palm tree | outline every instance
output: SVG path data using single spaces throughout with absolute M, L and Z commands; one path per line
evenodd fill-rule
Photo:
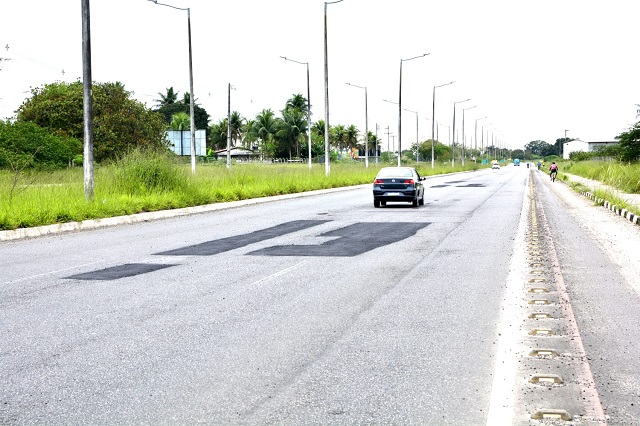
M 307 99 L 301 94 L 295 94 L 286 102 L 285 110 L 297 109 L 298 110 L 306 113 L 307 109 Z
M 172 119 L 169 128 L 172 130 L 180 131 L 185 130 L 190 130 L 190 118 L 189 114 L 182 112 L 178 112 L 172 116 Z
M 178 92 L 174 91 L 173 87 L 171 87 L 166 89 L 166 94 L 159 92 L 158 93 L 161 99 L 157 99 L 154 101 L 158 102 L 158 107 L 162 107 L 173 104 L 177 102 Z
M 350 125 L 347 129 L 346 127 L 345 136 L 345 141 L 347 146 L 350 150 L 353 148 L 357 147 L 359 131 L 355 125 Z
M 244 123 L 245 119 L 241 116 L 239 112 L 235 111 L 231 113 L 230 122 L 230 131 L 232 143 L 232 146 L 237 146 L 237 140 L 242 138 L 242 130 Z
M 306 112 L 294 108 L 289 110 L 282 110 L 283 116 L 279 123 L 280 123 L 276 136 L 282 143 L 279 150 L 281 154 L 288 148 L 289 159 L 292 159 L 292 149 L 295 145 L 296 151 L 296 157 L 300 157 L 300 142 L 307 130 Z
M 227 119 L 225 118 L 214 124 L 209 127 L 211 137 L 212 145 L 213 150 L 226 149 L 227 143 Z
M 277 121 L 274 112 L 270 109 L 264 109 L 256 116 L 255 121 L 254 130 L 258 138 L 260 138 L 262 142 L 261 152 L 269 157 L 269 151 L 268 147 L 271 143 L 277 130 Z
M 242 139 L 243 146 L 247 147 L 252 150 L 254 142 L 256 142 L 258 137 L 255 129 L 256 121 L 251 119 L 246 119 L 241 131 L 243 135 L 243 141 Z
M 344 145 L 346 141 L 346 129 L 344 125 L 338 124 L 330 127 L 330 139 L 333 145 L 337 147 L 340 152 L 342 152 Z

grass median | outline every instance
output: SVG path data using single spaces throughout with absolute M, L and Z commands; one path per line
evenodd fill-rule
M 223 163 L 199 164 L 195 175 L 191 174 L 189 165 L 179 162 L 177 158 L 162 154 L 143 152 L 134 152 L 116 163 L 97 166 L 95 170 L 94 201 L 85 202 L 82 167 L 50 172 L 34 171 L 15 173 L 0 170 L 0 230 L 8 230 L 60 223 L 118 216 L 144 212 L 181 208 L 223 202 L 371 183 L 379 169 L 390 164 L 375 165 L 372 160 L 367 169 L 362 162 L 353 161 L 332 163 L 330 176 L 325 176 L 324 164 L 314 164 L 310 170 L 307 164 L 238 163 L 229 168 Z M 478 169 L 483 166 L 471 163 L 452 169 L 450 165 L 439 165 L 432 169 L 429 165 L 421 163 L 416 166 L 421 174 L 428 175 Z

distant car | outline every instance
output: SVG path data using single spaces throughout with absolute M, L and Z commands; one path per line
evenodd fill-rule
M 374 181 L 373 186 L 374 207 L 384 206 L 388 202 L 410 202 L 415 208 L 419 205 L 424 205 L 424 186 L 422 182 L 426 177 L 420 177 L 417 171 L 411 167 L 384 167 L 378 173 Z
M 516 159 L 513 160 L 514 164 L 514 166 L 520 166 L 520 160 L 516 158 Z
M 500 169 L 500 165 L 499 162 L 495 161 L 492 164 L 492 169 Z

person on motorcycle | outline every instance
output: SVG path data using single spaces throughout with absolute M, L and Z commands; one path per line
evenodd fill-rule
M 558 171 L 558 167 L 555 162 L 552 162 L 552 163 L 549 170 L 550 170 L 550 176 L 553 181 L 555 177 L 554 174 L 557 176 Z

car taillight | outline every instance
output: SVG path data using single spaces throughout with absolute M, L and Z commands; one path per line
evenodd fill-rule
M 403 183 L 406 184 L 414 185 L 414 183 L 415 183 L 413 179 L 407 179 L 406 181 L 405 179 Z
M 384 184 L 383 180 L 379 179 L 375 179 L 374 182 L 374 184 Z

